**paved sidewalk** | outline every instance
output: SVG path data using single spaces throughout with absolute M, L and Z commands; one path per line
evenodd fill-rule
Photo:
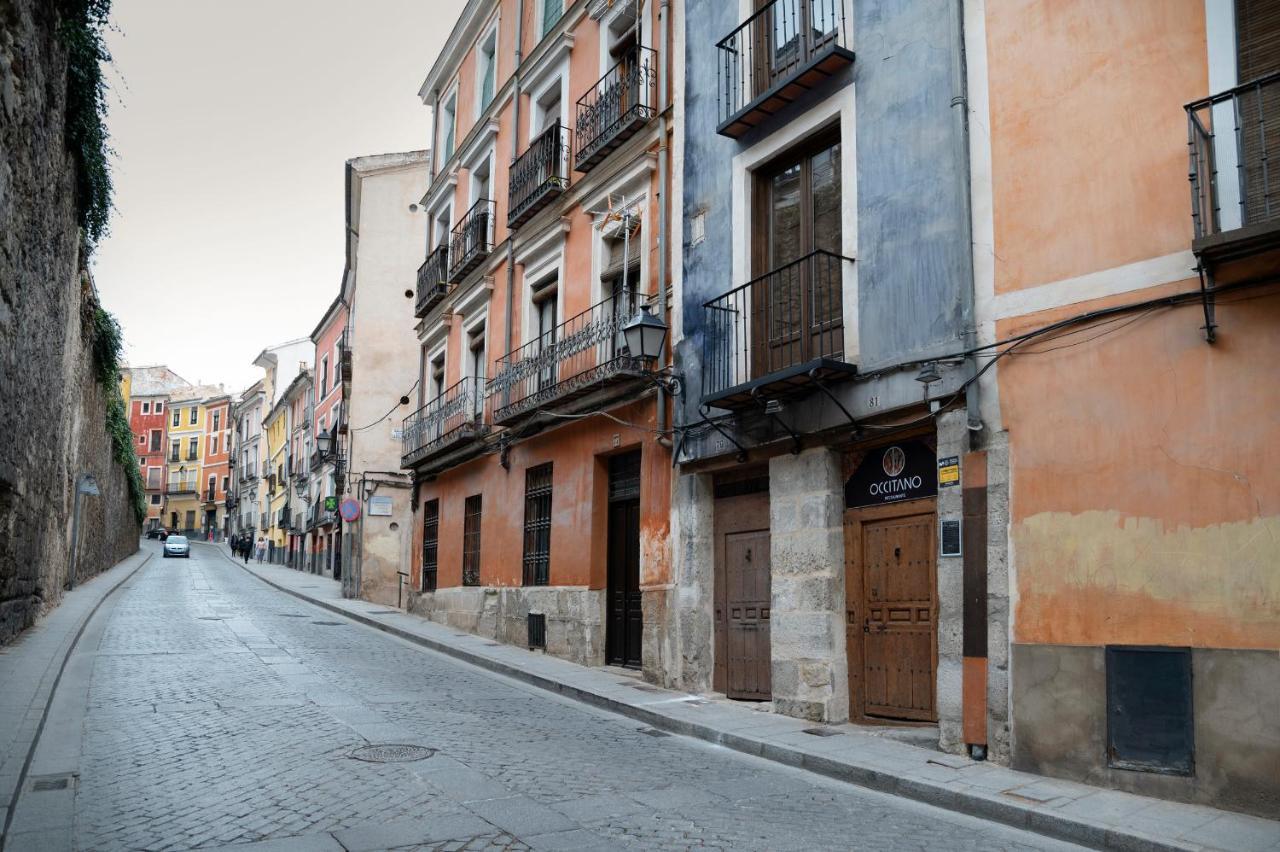
M 38 739 L 53 692 L 59 682 L 66 660 L 88 621 L 101 602 L 146 562 L 150 554 L 141 550 L 106 571 L 84 582 L 64 595 L 59 605 L 11 644 L 0 648 L 0 794 L 5 814 L 0 837 L 11 821 L 17 792 L 26 775 L 33 744 Z
M 498 673 L 634 718 L 659 729 L 697 738 L 863 786 L 1086 845 L 1129 850 L 1183 849 L 1280 850 L 1280 823 L 1202 806 L 1170 802 L 1017 771 L 888 739 L 871 729 L 850 725 L 822 726 L 753 709 L 746 705 L 658 688 L 608 669 L 589 668 L 469 634 L 385 606 L 342 598 L 340 583 L 316 575 L 251 561 L 247 569 L 270 585 L 346 617 Z

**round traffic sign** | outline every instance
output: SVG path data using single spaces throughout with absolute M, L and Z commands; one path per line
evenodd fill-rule
M 339 508 L 339 513 L 342 519 L 346 522 L 353 522 L 359 518 L 360 514 L 360 505 L 358 501 L 354 499 L 348 498 L 341 501 Z

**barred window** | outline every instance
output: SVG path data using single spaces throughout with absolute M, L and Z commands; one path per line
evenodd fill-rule
M 424 522 L 422 562 L 422 591 L 434 591 L 437 586 L 438 556 L 439 500 L 429 500 L 424 505 Z
M 523 581 L 525 585 L 547 585 L 549 580 L 550 543 L 552 492 L 552 463 L 547 463 L 527 470 L 524 530 Z
M 462 585 L 467 586 L 480 586 L 480 568 L 482 495 L 474 495 L 466 498 L 464 508 L 464 530 L 462 576 Z

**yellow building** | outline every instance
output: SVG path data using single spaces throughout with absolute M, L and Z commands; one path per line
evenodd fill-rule
M 225 400 L 225 394 L 219 387 L 201 386 L 177 391 L 170 397 L 167 416 L 168 446 L 166 457 L 167 477 L 165 524 L 169 529 L 176 529 L 187 535 L 196 536 L 201 535 L 204 513 L 201 479 L 210 436 L 206 434 L 206 402 L 210 400 Z
M 286 460 L 290 433 L 289 409 L 283 400 L 275 405 L 268 414 L 264 424 L 266 435 L 266 462 L 263 469 L 265 484 L 267 515 L 266 533 L 271 561 L 283 561 L 286 550 L 289 520 L 284 514 L 288 503 L 288 485 Z

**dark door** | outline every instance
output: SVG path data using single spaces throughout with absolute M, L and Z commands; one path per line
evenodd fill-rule
M 725 550 L 727 670 L 726 694 L 729 698 L 767 700 L 771 697 L 770 656 L 770 538 L 769 529 L 726 534 L 724 545 Z
M 757 377 L 822 356 L 839 356 L 843 349 L 842 314 L 842 269 L 838 258 L 842 249 L 841 150 L 839 139 L 828 139 L 788 157 L 761 173 L 753 242 L 755 278 L 752 285 L 753 337 L 753 366 Z
M 341 533 L 336 533 L 330 538 L 332 554 L 333 579 L 338 580 L 342 579 L 341 548 Z
M 633 452 L 610 458 L 607 546 L 608 564 L 606 659 L 609 664 L 641 667 L 642 619 L 640 581 L 640 452 Z
M 768 477 L 767 470 L 737 472 L 716 478 L 713 522 L 714 548 L 714 602 L 715 664 L 712 686 L 732 699 L 767 700 L 771 698 L 771 657 L 770 624 L 771 594 Z
M 863 523 L 862 542 L 864 609 L 864 711 L 869 715 L 903 719 L 936 721 L 936 630 L 934 513 Z
M 751 49 L 755 58 L 753 65 L 753 93 L 756 97 L 799 72 L 806 63 L 836 41 L 841 0 L 756 0 L 754 5 L 758 13 L 752 24 Z

